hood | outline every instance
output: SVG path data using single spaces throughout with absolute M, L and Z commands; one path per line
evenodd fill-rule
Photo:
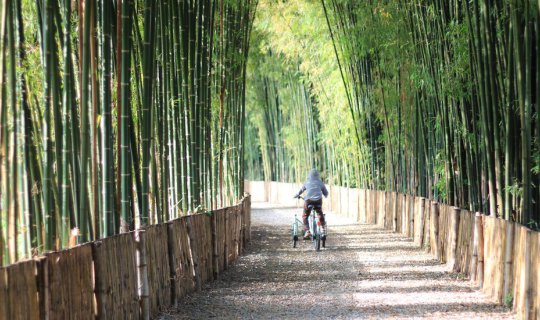
M 320 180 L 320 175 L 318 171 L 314 169 L 310 171 L 307 178 L 308 182 L 309 180 L 311 181 L 316 180 Z

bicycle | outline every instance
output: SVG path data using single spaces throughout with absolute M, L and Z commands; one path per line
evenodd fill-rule
M 311 240 L 314 245 L 314 249 L 319 252 L 321 247 L 325 248 L 326 240 L 326 233 L 322 233 L 320 222 L 318 217 L 316 213 L 316 209 L 320 209 L 321 206 L 308 205 L 308 209 L 310 212 L 308 218 L 311 236 Z M 300 227 L 298 226 L 303 226 L 303 222 L 297 218 L 297 214 L 295 214 L 293 223 L 291 228 L 293 244 L 293 248 L 296 248 L 299 237 L 298 235 Z M 305 199 L 302 196 L 297 197 L 303 200 Z

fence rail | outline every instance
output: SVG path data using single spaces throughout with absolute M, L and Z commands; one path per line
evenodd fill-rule
M 37 258 L 0 268 L 0 319 L 135 319 L 151 317 L 171 306 L 188 293 L 201 288 L 202 284 L 213 280 L 242 253 L 244 247 L 250 239 L 250 221 L 251 199 L 247 196 L 238 205 L 202 214 L 187 216 L 161 224 L 149 226 L 141 230 L 117 235 L 61 251 L 48 253 Z
M 360 223 L 375 224 L 413 239 L 418 245 L 427 250 L 454 271 L 463 274 L 473 281 L 497 303 L 511 302 L 520 319 L 540 319 L 540 234 L 525 227 L 512 222 L 458 208 L 420 197 L 391 192 L 358 189 L 335 186 L 329 186 L 330 197 L 324 204 L 325 209 L 353 218 Z M 292 197 L 302 185 L 296 184 L 272 182 L 247 181 L 245 190 L 251 194 L 253 201 L 266 201 L 291 205 L 300 205 Z

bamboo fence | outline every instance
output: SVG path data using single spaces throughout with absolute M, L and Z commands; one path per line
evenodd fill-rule
M 42 259 L 41 263 L 46 265 L 46 290 L 41 294 L 46 296 L 44 309 L 49 319 L 93 319 L 93 297 L 94 299 L 92 256 L 92 245 L 88 243 L 69 250 L 64 250 L 47 254 L 46 259 Z
M 251 201 L 248 195 L 236 206 L 200 214 L 187 216 L 161 224 L 148 226 L 141 230 L 116 235 L 61 251 L 48 253 L 37 258 L 0 268 L 0 319 L 136 319 L 155 316 L 160 312 L 172 306 L 187 294 L 201 288 L 204 283 L 215 280 L 221 272 L 237 259 L 250 239 L 250 219 Z
M 139 317 L 138 290 L 136 261 L 135 254 L 136 250 L 135 245 L 135 241 L 133 233 L 125 233 L 106 238 L 93 243 L 93 254 L 95 281 L 94 292 L 96 299 L 96 313 L 98 318 L 103 319 L 126 318 L 134 319 Z
M 12 319 L 16 320 L 23 319 L 37 319 L 41 312 L 42 307 L 36 298 L 40 290 L 44 289 L 44 287 L 38 287 L 35 275 L 35 271 L 38 263 L 37 261 L 24 261 L 12 265 L 8 268 L 0 268 L 0 319 Z
M 472 212 L 423 198 L 399 193 L 329 186 L 329 199 L 324 202 L 324 208 L 337 214 L 353 218 L 360 223 L 376 224 L 411 238 L 420 246 L 430 252 L 442 263 L 448 264 L 450 269 L 467 277 L 476 284 L 489 296 L 498 303 L 511 300 L 520 319 L 540 319 L 540 234 L 516 223 Z M 301 185 L 272 182 L 255 182 L 247 181 L 244 189 L 251 194 L 254 199 L 287 204 L 291 204 L 292 196 Z M 300 201 L 293 205 L 301 206 Z

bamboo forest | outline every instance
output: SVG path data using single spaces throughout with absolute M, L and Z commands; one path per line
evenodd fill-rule
M 537 232 L 540 226 L 540 0 L 57 0 L 1 0 L 0 5 L 0 267 L 45 254 L 201 213 L 211 216 L 218 209 L 234 206 L 247 196 L 249 181 L 303 183 L 309 171 L 316 168 L 327 185 L 406 194 L 515 223 Z M 212 219 L 212 240 L 220 232 Z M 194 226 L 188 228 L 191 238 Z
M 376 1 L 329 0 L 313 1 L 261 1 L 258 7 L 259 18 L 253 28 L 247 77 L 246 176 L 254 180 L 301 181 L 310 167 L 320 168 L 329 183 L 362 188 L 397 191 L 439 200 L 445 203 L 516 221 L 537 230 L 540 219 L 540 105 L 537 101 L 540 90 L 540 70 L 536 62 L 540 54 L 540 4 L 536 1 L 519 0 L 429 1 L 416 0 Z
M 243 165 L 244 82 L 250 32 L 256 3 L 250 0 L 220 2 L 212 1 L 8 1 L 1 3 L 1 121 L 2 202 L 0 255 L 5 263 L 41 251 L 67 247 L 71 230 L 79 229 L 78 241 L 83 242 L 131 230 L 136 227 L 169 220 L 183 214 L 221 206 L 242 195 Z

